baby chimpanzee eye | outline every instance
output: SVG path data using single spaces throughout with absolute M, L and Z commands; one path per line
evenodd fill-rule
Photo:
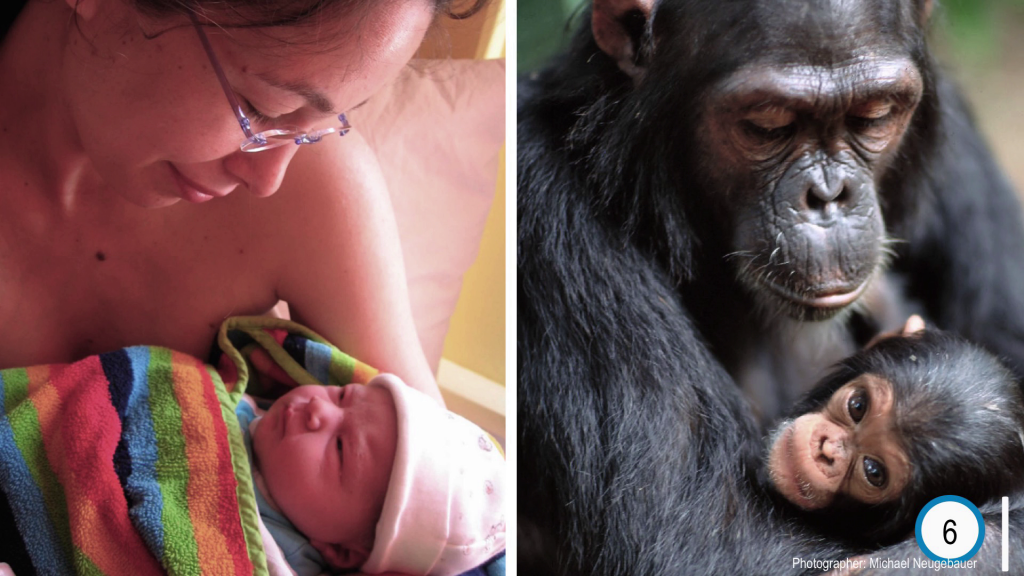
M 869 483 L 876 487 L 882 487 L 886 482 L 886 474 L 885 467 L 879 462 L 866 456 L 863 461 L 863 465 L 865 476 Z
M 868 401 L 866 393 L 863 391 L 857 391 L 848 399 L 847 408 L 850 416 L 855 423 L 859 423 L 866 413 L 868 406 Z

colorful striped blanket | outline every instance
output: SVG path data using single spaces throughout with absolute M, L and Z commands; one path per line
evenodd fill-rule
M 227 320 L 221 328 L 211 364 L 161 347 L 133 347 L 90 357 L 75 363 L 0 370 L 0 560 L 11 564 L 16 574 L 46 573 L 115 574 L 267 574 L 266 560 L 259 532 L 249 466 L 234 410 L 243 392 L 254 388 L 271 398 L 275 387 L 290 387 L 297 384 L 366 382 L 376 371 L 341 353 L 312 331 L 291 322 L 269 318 L 238 317 Z

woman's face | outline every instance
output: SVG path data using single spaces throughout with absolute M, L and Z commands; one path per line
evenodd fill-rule
M 70 26 L 64 64 L 63 87 L 79 142 L 105 184 L 133 203 L 147 207 L 167 206 L 182 201 L 205 201 L 230 193 L 240 186 L 261 197 L 273 194 L 279 187 L 289 163 L 300 147 L 291 144 L 259 153 L 240 152 L 239 146 L 244 137 L 196 32 L 187 18 L 155 21 L 144 19 L 122 2 L 99 2 L 96 15 L 78 19 L 82 34 Z M 417 49 L 432 20 L 431 5 L 425 0 L 398 0 L 334 21 L 325 21 L 320 25 L 255 30 L 204 28 L 232 89 L 252 122 L 253 132 L 286 125 L 305 130 L 337 125 L 337 115 L 358 106 L 399 73 Z M 246 102 L 274 121 L 262 122 L 255 118 Z M 151 40 L 142 36 L 175 27 Z M 189 188 L 209 193 L 197 196 Z

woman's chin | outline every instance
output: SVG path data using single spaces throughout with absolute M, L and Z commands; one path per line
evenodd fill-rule
M 156 192 L 139 192 L 136 190 L 118 190 L 117 195 L 122 199 L 133 205 L 143 208 L 150 209 L 155 209 L 168 207 L 182 202 L 182 199 L 176 196 L 163 194 Z

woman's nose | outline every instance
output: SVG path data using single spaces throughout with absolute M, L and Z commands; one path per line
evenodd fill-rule
M 280 186 L 291 160 L 300 147 L 293 144 L 287 144 L 279 147 L 258 152 L 246 152 L 238 151 L 226 157 L 224 161 L 226 170 L 245 184 L 252 194 L 258 197 L 265 197 L 274 194 Z

